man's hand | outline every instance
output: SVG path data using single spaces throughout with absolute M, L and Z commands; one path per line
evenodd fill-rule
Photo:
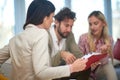
M 65 60 L 66 64 L 72 64 L 76 59 L 76 57 L 71 53 L 66 51 L 62 51 L 61 53 L 61 57 Z

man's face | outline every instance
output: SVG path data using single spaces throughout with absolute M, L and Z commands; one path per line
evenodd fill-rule
M 59 35 L 63 38 L 67 38 L 67 37 L 69 34 L 71 32 L 74 21 L 73 19 L 66 19 L 64 20 L 60 22 L 59 21 L 57 26 L 56 24 L 57 31 Z

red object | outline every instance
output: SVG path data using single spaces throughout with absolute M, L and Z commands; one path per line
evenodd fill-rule
M 114 46 L 113 50 L 113 54 L 115 59 L 120 60 L 120 39 L 118 38 Z
M 96 54 L 97 53 L 93 54 L 89 54 L 89 56 L 85 58 L 89 59 L 87 60 L 89 61 L 85 64 L 87 65 L 85 69 L 85 70 L 91 67 L 91 63 L 92 64 L 99 61 L 103 58 L 104 58 L 108 55 L 106 54 L 100 54 L 102 53 Z M 84 56 L 83 57 L 84 59 Z

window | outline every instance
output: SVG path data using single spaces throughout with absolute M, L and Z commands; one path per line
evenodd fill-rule
M 73 31 L 75 36 L 76 42 L 78 42 L 79 36 L 84 33 L 88 32 L 88 23 L 87 19 L 89 14 L 94 10 L 99 10 L 104 13 L 104 5 L 103 0 L 89 0 L 91 1 L 85 0 L 72 0 L 71 4 L 72 2 L 72 6 L 71 6 L 73 11 L 76 12 L 76 16 L 77 18 L 74 24 Z
M 115 42 L 117 39 L 118 38 L 120 38 L 120 0 L 112 0 L 112 23 L 113 21 L 112 26 L 113 31 L 112 29 L 113 32 L 113 37 Z
M 0 0 L 0 47 L 2 47 L 6 44 L 7 44 L 9 40 L 14 34 L 14 5 L 13 0 Z

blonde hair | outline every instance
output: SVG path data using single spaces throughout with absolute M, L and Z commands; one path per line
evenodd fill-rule
M 104 43 L 108 45 L 110 45 L 111 43 L 109 36 L 109 34 L 107 22 L 103 13 L 99 11 L 94 11 L 88 16 L 88 20 L 91 16 L 94 16 L 98 19 L 102 21 L 102 22 L 106 24 L 103 28 L 101 36 L 101 38 L 103 38 Z M 93 38 L 93 34 L 92 36 L 91 31 L 89 27 L 88 36 L 88 41 L 90 49 L 91 52 L 95 51 L 96 47 L 95 49 L 95 44 Z M 112 45 L 109 47 L 108 53 L 109 53 L 111 57 L 113 57 L 112 52 Z

